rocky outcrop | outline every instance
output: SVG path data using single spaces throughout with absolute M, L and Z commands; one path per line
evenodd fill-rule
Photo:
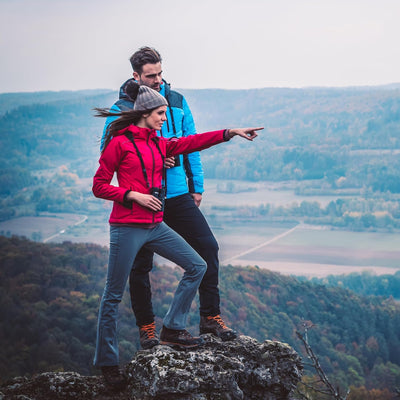
M 125 367 L 129 385 L 124 391 L 117 393 L 109 390 L 103 385 L 101 377 L 85 377 L 73 372 L 40 374 L 31 379 L 23 378 L 16 378 L 0 388 L 0 400 L 64 400 L 71 399 L 84 400 L 88 399 L 99 400 L 149 400 L 153 399 L 164 400 L 217 400 L 255 399 L 278 400 L 291 399 L 290 395 L 301 378 L 302 364 L 299 355 L 289 346 L 279 342 L 269 341 L 259 342 L 243 335 L 231 342 L 223 342 L 209 335 L 203 335 L 206 343 L 199 349 L 188 351 L 178 351 L 166 346 L 157 346 L 150 350 L 138 351 L 131 362 Z

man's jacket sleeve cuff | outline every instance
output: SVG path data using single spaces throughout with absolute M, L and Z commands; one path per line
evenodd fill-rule
M 127 190 L 124 195 L 123 200 L 123 201 L 122 205 L 128 208 L 132 208 L 132 205 L 133 201 L 131 200 L 127 200 L 127 197 L 128 193 L 132 190 Z

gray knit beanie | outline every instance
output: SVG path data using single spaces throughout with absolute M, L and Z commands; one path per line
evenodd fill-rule
M 133 110 L 141 111 L 145 111 L 154 109 L 161 106 L 168 105 L 167 101 L 161 94 L 154 90 L 146 86 L 140 86 L 139 89 L 138 94 L 135 100 Z

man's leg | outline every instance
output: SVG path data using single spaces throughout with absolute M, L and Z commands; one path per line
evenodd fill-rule
M 153 258 L 154 252 L 143 246 L 138 253 L 135 259 L 129 278 L 129 284 L 132 308 L 136 319 L 136 323 L 139 328 L 140 336 L 140 344 L 143 349 L 149 349 L 160 343 L 156 331 L 152 301 L 152 297 L 150 279 L 149 273 L 153 266 Z
M 201 333 L 213 333 L 225 340 L 229 340 L 233 339 L 237 336 L 235 332 L 224 324 L 220 317 L 220 300 L 218 282 L 219 275 L 218 244 L 205 218 L 199 209 L 195 204 L 189 193 L 175 198 L 168 199 L 165 206 L 164 220 L 169 226 L 183 237 L 192 247 L 207 263 L 207 270 L 200 285 L 199 290 L 200 310 L 201 320 L 200 327 Z
M 151 297 L 152 299 L 151 287 L 149 273 L 152 269 L 153 265 L 153 257 L 154 253 L 145 246 L 143 246 L 138 253 L 135 259 L 129 278 L 130 292 L 132 308 L 136 318 L 136 324 L 139 326 L 148 324 L 154 322 L 154 316 Z

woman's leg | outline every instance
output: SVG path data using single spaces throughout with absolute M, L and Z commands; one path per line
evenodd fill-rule
M 186 326 L 187 315 L 207 267 L 206 263 L 190 245 L 179 235 L 170 228 L 164 222 L 153 229 L 146 246 L 166 258 L 181 266 L 185 271 L 176 291 L 171 305 L 164 319 L 164 326 L 170 329 L 177 330 L 183 330 Z
M 94 365 L 99 367 L 104 366 L 113 366 L 119 364 L 119 357 L 117 335 L 117 326 L 118 306 L 121 301 L 125 287 L 133 262 L 138 251 L 143 245 L 150 230 L 137 228 L 110 226 L 110 244 L 109 261 L 106 284 L 104 290 L 100 306 L 98 321 L 96 351 L 94 361 Z

